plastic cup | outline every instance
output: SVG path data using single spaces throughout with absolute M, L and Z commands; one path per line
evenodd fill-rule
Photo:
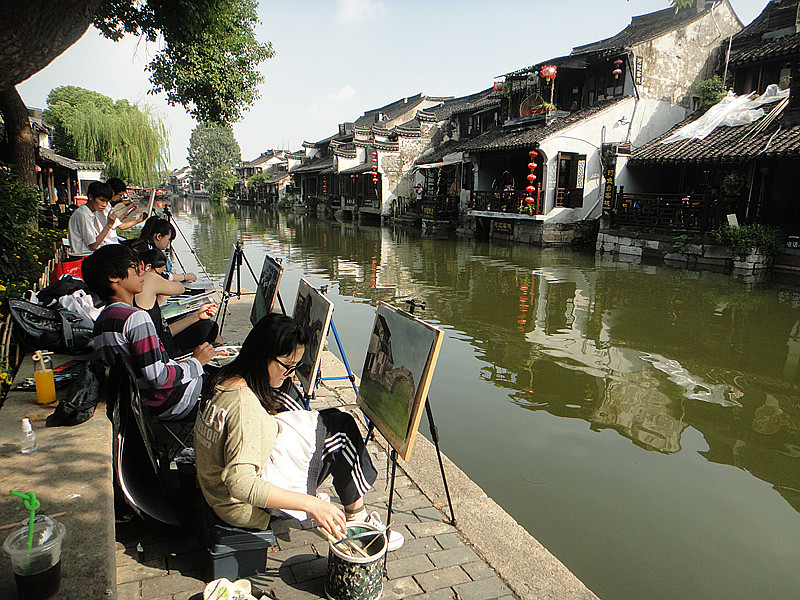
M 59 590 L 61 565 L 61 546 L 66 530 L 65 525 L 41 514 L 34 519 L 32 548 L 28 548 L 28 520 L 24 522 L 8 536 L 3 544 L 4 551 L 10 556 L 20 600 L 46 600 L 55 596 Z

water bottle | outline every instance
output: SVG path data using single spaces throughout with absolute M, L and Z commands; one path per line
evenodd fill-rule
M 28 418 L 22 418 L 21 449 L 22 453 L 30 453 L 37 449 L 35 434 Z

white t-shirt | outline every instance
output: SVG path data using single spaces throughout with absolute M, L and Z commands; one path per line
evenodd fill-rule
M 107 217 L 104 211 L 93 212 L 87 204 L 82 204 L 73 214 L 70 218 L 68 228 L 68 233 L 72 255 L 79 256 L 85 256 L 94 252 L 89 248 L 89 244 L 94 243 L 100 233 L 105 226 Z M 119 242 L 114 228 L 104 238 L 102 245 Z M 111 211 L 110 206 L 106 209 Z

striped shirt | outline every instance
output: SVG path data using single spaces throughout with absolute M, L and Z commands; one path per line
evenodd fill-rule
M 97 358 L 111 366 L 120 357 L 128 363 L 137 377 L 137 386 L 152 415 L 163 420 L 176 420 L 187 417 L 199 399 L 202 386 L 203 367 L 197 359 L 191 357 L 179 362 L 170 359 L 157 335 L 153 322 L 147 312 L 122 302 L 117 302 L 107 306 L 100 314 L 94 325 L 94 342 Z

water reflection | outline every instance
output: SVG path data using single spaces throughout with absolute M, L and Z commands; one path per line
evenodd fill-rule
M 359 373 L 375 303 L 380 299 L 399 306 L 407 298 L 422 298 L 428 305 L 423 317 L 446 328 L 449 340 L 441 353 L 431 395 L 459 430 L 447 440 L 446 452 L 538 538 L 549 534 L 541 512 L 562 520 L 546 544 L 597 591 L 604 597 L 682 597 L 677 587 L 654 590 L 644 577 L 635 586 L 625 582 L 631 565 L 593 566 L 592 547 L 620 557 L 640 543 L 634 530 L 625 535 L 631 516 L 616 498 L 599 507 L 589 499 L 570 515 L 559 514 L 553 478 L 542 475 L 549 467 L 530 447 L 535 432 L 543 439 L 573 440 L 586 430 L 597 434 L 586 442 L 600 462 L 619 460 L 603 432 L 624 436 L 633 463 L 642 450 L 674 461 L 688 443 L 691 478 L 708 478 L 712 497 L 741 482 L 729 471 L 710 470 L 712 465 L 730 465 L 770 485 L 794 511 L 800 511 L 800 394 L 800 291 L 791 284 L 743 282 L 712 273 L 697 273 L 612 261 L 562 251 L 421 239 L 406 231 L 318 221 L 245 207 L 235 210 L 178 201 L 172 207 L 210 272 L 222 274 L 234 240 L 243 237 L 250 260 L 260 262 L 265 252 L 283 259 L 287 268 L 332 284 L 337 329 L 355 342 L 343 340 L 352 366 Z M 720 532 L 731 525 L 687 480 L 660 499 L 640 500 L 644 512 L 649 503 L 665 503 L 640 517 L 656 524 L 646 543 L 659 562 L 679 561 L 674 550 L 696 521 Z M 772 551 L 767 540 L 759 548 L 706 547 L 701 551 L 721 557 L 708 568 L 727 569 L 718 597 L 747 597 L 745 571 L 732 565 Z M 736 521 L 739 528 L 772 527 L 786 549 L 782 558 L 800 559 L 800 520 L 772 522 L 764 514 L 778 514 L 757 492 L 748 491 L 760 500 Z M 648 469 L 629 476 L 655 483 L 670 476 L 677 463 L 647 461 Z M 587 532 L 601 508 L 618 538 L 603 530 L 594 541 Z M 800 585 L 796 569 L 752 564 L 753 570 L 777 569 L 785 582 Z M 530 511 L 525 481 L 548 481 L 537 488 L 538 510 Z M 608 473 L 608 491 L 593 489 L 594 496 L 615 498 L 615 478 Z M 497 405 L 486 416 L 484 407 L 499 393 L 513 413 Z M 540 471 L 531 475 L 506 457 L 510 456 Z M 681 519 L 671 521 L 663 514 L 680 505 Z M 556 470 L 578 469 L 563 456 Z M 552 417 L 569 427 L 559 438 Z M 529 433 L 503 435 L 526 425 Z M 481 414 L 482 428 L 476 428 L 473 415 Z M 588 484 L 575 479 L 576 490 Z M 478 445 L 481 434 L 491 441 Z

